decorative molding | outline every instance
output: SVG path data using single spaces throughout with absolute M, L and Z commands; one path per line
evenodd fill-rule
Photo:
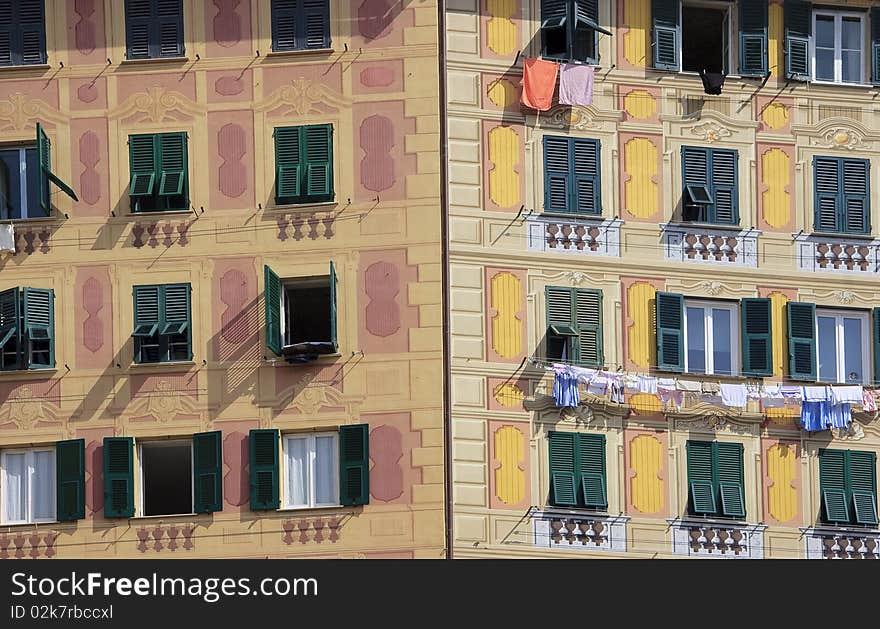
M 169 122 L 178 122 L 177 118 L 170 114 L 175 111 L 192 116 L 204 115 L 205 111 L 204 107 L 190 100 L 183 94 L 158 86 L 153 86 L 142 92 L 138 92 L 132 95 L 119 106 L 107 113 L 108 118 L 115 119 L 122 119 L 141 115 L 131 122 L 150 122 L 154 123 Z
M 701 139 L 710 144 L 714 143 L 718 141 L 732 136 L 732 132 L 727 128 L 714 121 L 708 121 L 702 124 L 693 126 L 689 130 L 690 134 Z
M 626 540 L 626 527 L 630 517 L 621 515 L 615 516 L 585 512 L 549 509 L 532 512 L 533 538 L 535 547 L 570 550 L 591 551 L 604 551 L 625 553 L 627 549 Z
M 294 387 L 293 398 L 289 405 L 304 414 L 309 415 L 314 414 L 324 407 L 339 407 L 345 405 L 343 395 L 340 391 L 326 384 L 312 381 L 308 376 L 304 376 Z
M 805 559 L 880 559 L 880 530 L 862 529 L 857 530 L 844 527 L 822 526 L 801 529 L 804 539 Z
M 797 244 L 797 262 L 799 270 L 810 272 L 829 272 L 870 275 L 880 274 L 880 240 L 813 235 L 793 235 Z M 838 291 L 842 293 L 851 293 L 847 291 Z
M 795 136 L 808 136 L 810 146 L 820 148 L 837 148 L 852 151 L 875 151 L 874 145 L 880 140 L 880 135 L 858 121 L 839 116 L 834 116 L 825 119 L 814 125 L 792 125 L 792 131 Z
M 0 121 L 7 123 L 0 125 L 0 130 L 7 131 L 21 131 L 34 126 L 37 120 L 44 122 L 48 121 L 57 124 L 69 122 L 68 118 L 63 116 L 46 102 L 40 99 L 32 99 L 20 92 L 15 92 L 6 99 L 0 101 Z
M 305 77 L 291 80 L 290 84 L 277 89 L 266 99 L 253 108 L 258 111 L 265 112 L 282 107 L 286 108 L 279 116 L 297 115 L 301 116 L 316 113 L 323 113 L 321 109 L 316 106 L 320 104 L 340 109 L 350 105 L 350 100 L 322 83 L 317 83 Z
M 592 105 L 584 107 L 578 106 L 558 105 L 550 110 L 547 114 L 539 116 L 537 123 L 539 127 L 544 128 L 581 130 L 599 129 L 603 127 L 603 123 L 616 123 L 621 121 L 623 117 L 623 112 L 616 110 L 601 110 Z
M 764 533 L 766 526 L 759 524 L 749 524 L 719 520 L 693 521 L 676 519 L 667 520 L 671 530 L 672 551 L 674 555 L 710 557 L 728 559 L 764 559 Z
M 865 437 L 865 431 L 859 423 L 855 421 L 851 421 L 849 425 L 845 429 L 839 428 L 831 428 L 830 431 L 835 440 L 848 441 L 859 441 Z

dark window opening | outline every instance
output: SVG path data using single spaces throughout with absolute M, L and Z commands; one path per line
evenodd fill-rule
M 187 197 L 182 195 L 170 196 L 161 196 L 156 195 L 145 197 L 131 197 L 131 212 L 138 212 L 169 211 L 179 211 L 187 209 L 189 205 Z
M 544 55 L 548 57 L 564 57 L 567 53 L 567 33 L 564 20 L 552 20 L 552 24 L 547 24 L 543 29 L 544 44 L 545 50 Z M 551 23 L 551 20 L 546 21 Z
M 21 147 L 0 150 L 0 220 L 13 220 L 27 218 L 47 216 L 40 203 L 40 174 L 37 147 Z
M 697 72 L 704 70 L 711 73 L 728 72 L 729 40 L 729 14 L 727 9 L 719 9 L 700 6 L 682 6 L 682 70 Z
M 683 220 L 695 222 L 710 222 L 708 210 L 712 202 L 711 197 L 706 186 L 699 186 L 687 185 L 683 206 Z
M 192 484 L 192 444 L 188 443 L 146 443 L 141 445 L 141 461 L 143 485 L 143 516 L 184 514 L 193 513 Z
M 332 307 L 330 281 L 329 277 L 307 279 L 285 284 L 283 304 L 284 308 L 284 345 L 294 345 L 299 343 L 320 342 L 330 343 L 333 341 L 330 315 Z

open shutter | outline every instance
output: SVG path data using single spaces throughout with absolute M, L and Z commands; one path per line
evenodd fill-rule
M 784 10 L 785 60 L 785 75 L 787 79 L 802 81 L 808 81 L 810 77 L 810 38 L 812 34 L 812 24 L 811 3 L 799 0 L 785 0 L 783 6 Z
M 544 208 L 546 212 L 552 212 L 565 213 L 569 211 L 570 170 L 569 149 L 570 144 L 567 138 L 551 137 L 544 136 Z
M 680 21 L 680 0 L 652 0 L 653 41 L 652 41 L 654 64 L 655 69 L 679 71 L 680 67 L 679 59 L 681 30 Z
M 158 136 L 152 135 L 134 135 L 129 137 L 129 151 L 131 180 L 130 178 L 129 192 L 130 196 L 149 196 L 153 194 L 157 179 L 156 146 Z
M 839 219 L 839 212 L 841 159 L 829 157 L 814 157 L 813 161 L 814 175 L 814 230 L 822 232 L 836 232 L 840 230 Z
M 51 167 L 51 143 L 41 124 L 37 122 L 36 126 L 38 155 L 41 169 L 40 188 L 40 194 L 41 206 L 47 216 L 50 212 L 51 208 L 50 201 L 51 189 L 50 184 L 53 183 L 63 192 L 73 199 L 74 201 L 78 201 L 78 197 L 70 186 L 69 186 L 53 173 Z
M 739 0 L 739 24 L 740 76 L 765 76 L 768 71 L 768 0 Z
M 330 261 L 330 273 L 329 277 L 330 289 L 330 327 L 331 341 L 334 347 L 334 351 L 338 351 L 337 320 L 337 280 L 334 263 Z
M 297 9 L 300 0 L 272 0 L 271 7 L 272 47 L 272 51 L 290 51 L 296 49 Z
M 816 381 L 816 333 L 815 304 L 802 302 L 789 302 L 786 304 L 789 347 L 789 375 L 793 380 Z
M 305 145 L 306 175 L 306 194 L 310 197 L 333 197 L 332 150 L 332 125 L 315 125 L 304 127 L 302 140 Z
M 85 448 L 84 439 L 75 439 L 56 442 L 56 516 L 58 521 L 74 521 L 85 518 Z
M 714 447 L 716 451 L 715 462 L 716 460 L 717 482 L 721 499 L 722 512 L 725 516 L 741 518 L 745 518 L 743 459 L 743 445 L 738 443 L 726 443 L 714 442 Z
M 567 25 L 569 1 L 565 0 L 541 0 L 541 30 L 542 46 L 541 53 L 544 58 L 567 59 L 569 54 L 568 49 Z
M 282 204 L 301 195 L 301 169 L 303 168 L 300 143 L 300 127 L 287 127 L 285 128 L 278 128 L 274 130 L 276 175 L 276 204 Z
M 148 286 L 137 286 L 133 287 L 134 305 L 134 330 L 131 336 L 144 338 L 153 336 L 159 333 L 160 315 L 159 299 L 160 287 L 155 285 Z
M 743 375 L 754 377 L 769 377 L 773 376 L 772 351 L 772 313 L 771 300 L 767 298 L 746 298 L 741 301 L 743 369 Z
M 691 502 L 691 511 L 696 514 L 708 515 L 717 513 L 717 507 L 715 487 L 713 475 L 713 451 L 711 442 L 689 441 L 686 443 L 688 483 Z
M 658 292 L 655 297 L 656 313 L 657 367 L 662 370 L 680 372 L 684 371 L 683 295 L 674 293 Z
M 280 357 L 282 348 L 281 329 L 281 283 L 279 278 L 268 265 L 264 265 L 264 272 L 265 282 L 264 295 L 265 318 L 266 328 L 266 343 L 269 350 Z
M 579 289 L 575 289 L 575 301 L 578 347 L 577 362 L 586 366 L 600 367 L 604 364 L 602 328 L 602 291 Z
M 8 344 L 13 343 L 15 347 L 20 347 L 21 334 L 20 317 L 20 291 L 18 287 L 14 287 L 0 292 L 0 351 L 4 351 Z
M 279 431 L 275 429 L 251 429 L 249 435 L 249 447 L 250 453 L 249 462 L 250 510 L 266 510 L 279 508 L 280 504 L 279 477 Z
M 16 61 L 22 65 L 46 63 L 45 23 L 44 14 L 44 0 L 19 0 L 17 4 L 18 22 L 18 31 L 17 36 L 20 42 L 20 51 L 21 59 Z
M 49 354 L 47 362 L 37 361 L 33 355 L 28 357 L 27 368 L 51 368 L 55 366 L 54 353 L 54 290 L 47 289 L 23 288 L 23 333 L 30 342 L 49 342 Z
M 153 0 L 156 4 L 156 19 L 154 26 L 158 34 L 158 51 L 153 56 L 168 57 L 180 57 L 184 55 L 183 36 L 183 13 L 182 0 Z
M 870 16 L 871 24 L 871 69 L 872 83 L 875 85 L 880 85 L 880 7 L 875 6 L 871 8 Z
M 846 450 L 819 449 L 819 486 L 822 502 L 824 521 L 835 523 L 849 523 L 849 514 L 846 490 Z
M 872 331 L 873 363 L 873 384 L 880 387 L 880 308 L 874 307 L 872 313 Z
M 591 215 L 601 215 L 600 174 L 600 144 L 598 140 L 582 139 L 577 139 L 572 141 L 574 186 L 572 192 L 574 196 L 570 203 L 569 207 L 575 208 L 576 213 Z
M 709 220 L 714 223 L 735 225 L 739 223 L 738 208 L 738 181 L 737 170 L 738 154 L 736 150 L 711 150 L 711 177 L 710 181 L 714 206 L 714 215 L 710 215 Z
M 187 137 L 185 133 L 171 133 L 159 135 L 160 167 L 159 196 L 178 196 L 183 194 L 186 188 L 187 172 Z
M 106 518 L 129 518 L 134 516 L 133 463 L 133 439 L 129 437 L 105 437 L 103 441 L 104 467 L 104 514 Z
M 588 508 L 601 509 L 607 509 L 605 435 L 583 434 L 578 434 L 578 456 L 581 488 L 584 506 Z
M 555 432 L 548 432 L 549 469 L 551 485 L 551 503 L 558 506 L 574 506 L 578 504 L 576 492 L 578 481 L 575 476 L 575 452 L 577 435 L 573 433 Z
M 347 506 L 365 505 L 369 503 L 369 427 L 366 423 L 339 427 L 340 494 L 340 504 Z
M 869 220 L 870 212 L 870 197 L 869 186 L 870 176 L 868 160 L 858 159 L 843 159 L 842 164 L 842 184 L 843 194 L 841 206 L 844 215 L 841 219 L 842 231 L 849 233 L 867 234 L 870 230 Z
M 127 59 L 143 59 L 150 58 L 150 30 L 152 21 L 151 12 L 151 0 L 125 0 L 125 15 Z
M 711 188 L 710 170 L 711 164 L 710 149 L 686 146 L 681 148 L 682 164 L 683 204 L 700 205 L 703 209 L 701 220 L 709 221 L 707 213 L 714 201 L 710 188 Z
M 207 513 L 221 511 L 223 507 L 222 488 L 222 469 L 223 465 L 221 443 L 223 437 L 220 431 L 193 434 L 194 513 Z
M 578 335 L 575 319 L 574 289 L 566 287 L 552 287 L 546 287 L 545 294 L 546 320 L 547 324 L 546 345 L 546 353 L 548 357 L 566 360 L 575 360 L 576 356 L 569 355 L 569 348 L 574 348 L 574 340 Z
M 304 39 L 299 47 L 307 49 L 324 49 L 330 47 L 329 11 L 329 0 L 299 0 L 303 6 L 302 20 L 304 24 Z
M 849 465 L 849 488 L 852 494 L 855 522 L 859 524 L 876 526 L 878 522 L 876 502 L 876 452 L 848 451 Z

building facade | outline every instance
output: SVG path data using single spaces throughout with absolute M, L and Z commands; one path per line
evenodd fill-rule
M 0 402 L 0 557 L 442 557 L 445 543 L 442 390 L 441 242 L 437 6 L 372 0 L 126 0 L 11 0 L 0 3 L 1 237 L 0 264 Z
M 445 8 L 450 272 L 451 459 L 454 557 L 606 557 L 879 558 L 876 455 L 880 441 L 873 387 L 878 380 L 878 325 L 880 117 L 873 103 L 880 78 L 880 14 L 867 2 L 633 0 L 584 2 L 544 0 L 450 0 Z M 723 404 L 716 395 L 729 383 L 762 396 L 782 384 L 792 396 L 803 395 L 802 386 L 846 384 L 865 387 L 844 428 L 803 431 L 801 400 L 744 397 L 741 404 Z M 524 60 L 533 58 L 594 66 L 592 93 L 573 106 L 558 103 L 541 112 L 521 105 Z M 603 385 L 581 389 L 579 406 L 559 408 L 553 394 L 555 362 L 621 374 L 640 389 L 616 393 Z M 659 395 L 654 377 L 672 387 Z M 529 88 L 541 92 L 540 76 Z

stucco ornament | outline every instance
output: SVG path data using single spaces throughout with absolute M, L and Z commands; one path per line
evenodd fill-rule
M 695 136 L 702 139 L 711 144 L 715 142 L 731 136 L 732 134 L 730 130 L 713 121 L 709 121 L 691 128 L 690 133 Z
M 7 418 L 20 428 L 25 429 L 32 428 L 35 422 L 45 418 L 42 399 L 36 396 L 29 387 L 22 387 L 12 393 L 5 405 L 8 410 Z
M 834 292 L 834 296 L 840 304 L 850 304 L 854 302 L 857 296 L 852 292 L 848 290 L 842 290 L 835 293 Z
M 861 134 L 854 130 L 843 127 L 835 127 L 826 131 L 821 138 L 816 140 L 816 144 L 831 148 L 845 148 L 851 150 L 859 148 L 867 148 L 864 142 L 864 138 Z
M 846 441 L 857 441 L 862 439 L 866 436 L 861 425 L 855 421 L 851 421 L 849 425 L 846 429 L 836 428 L 831 428 L 831 433 L 834 439 Z
M 291 405 L 304 414 L 313 414 L 323 407 L 343 406 L 343 396 L 338 390 L 326 384 L 311 381 L 309 377 L 304 377 L 295 385 L 294 398 Z
M 175 389 L 170 381 L 166 380 L 160 380 L 156 385 L 154 391 L 149 394 L 147 408 L 147 412 L 155 417 L 161 422 L 165 422 L 170 420 L 180 413 L 189 413 L 193 412 L 194 408 L 190 400 Z

